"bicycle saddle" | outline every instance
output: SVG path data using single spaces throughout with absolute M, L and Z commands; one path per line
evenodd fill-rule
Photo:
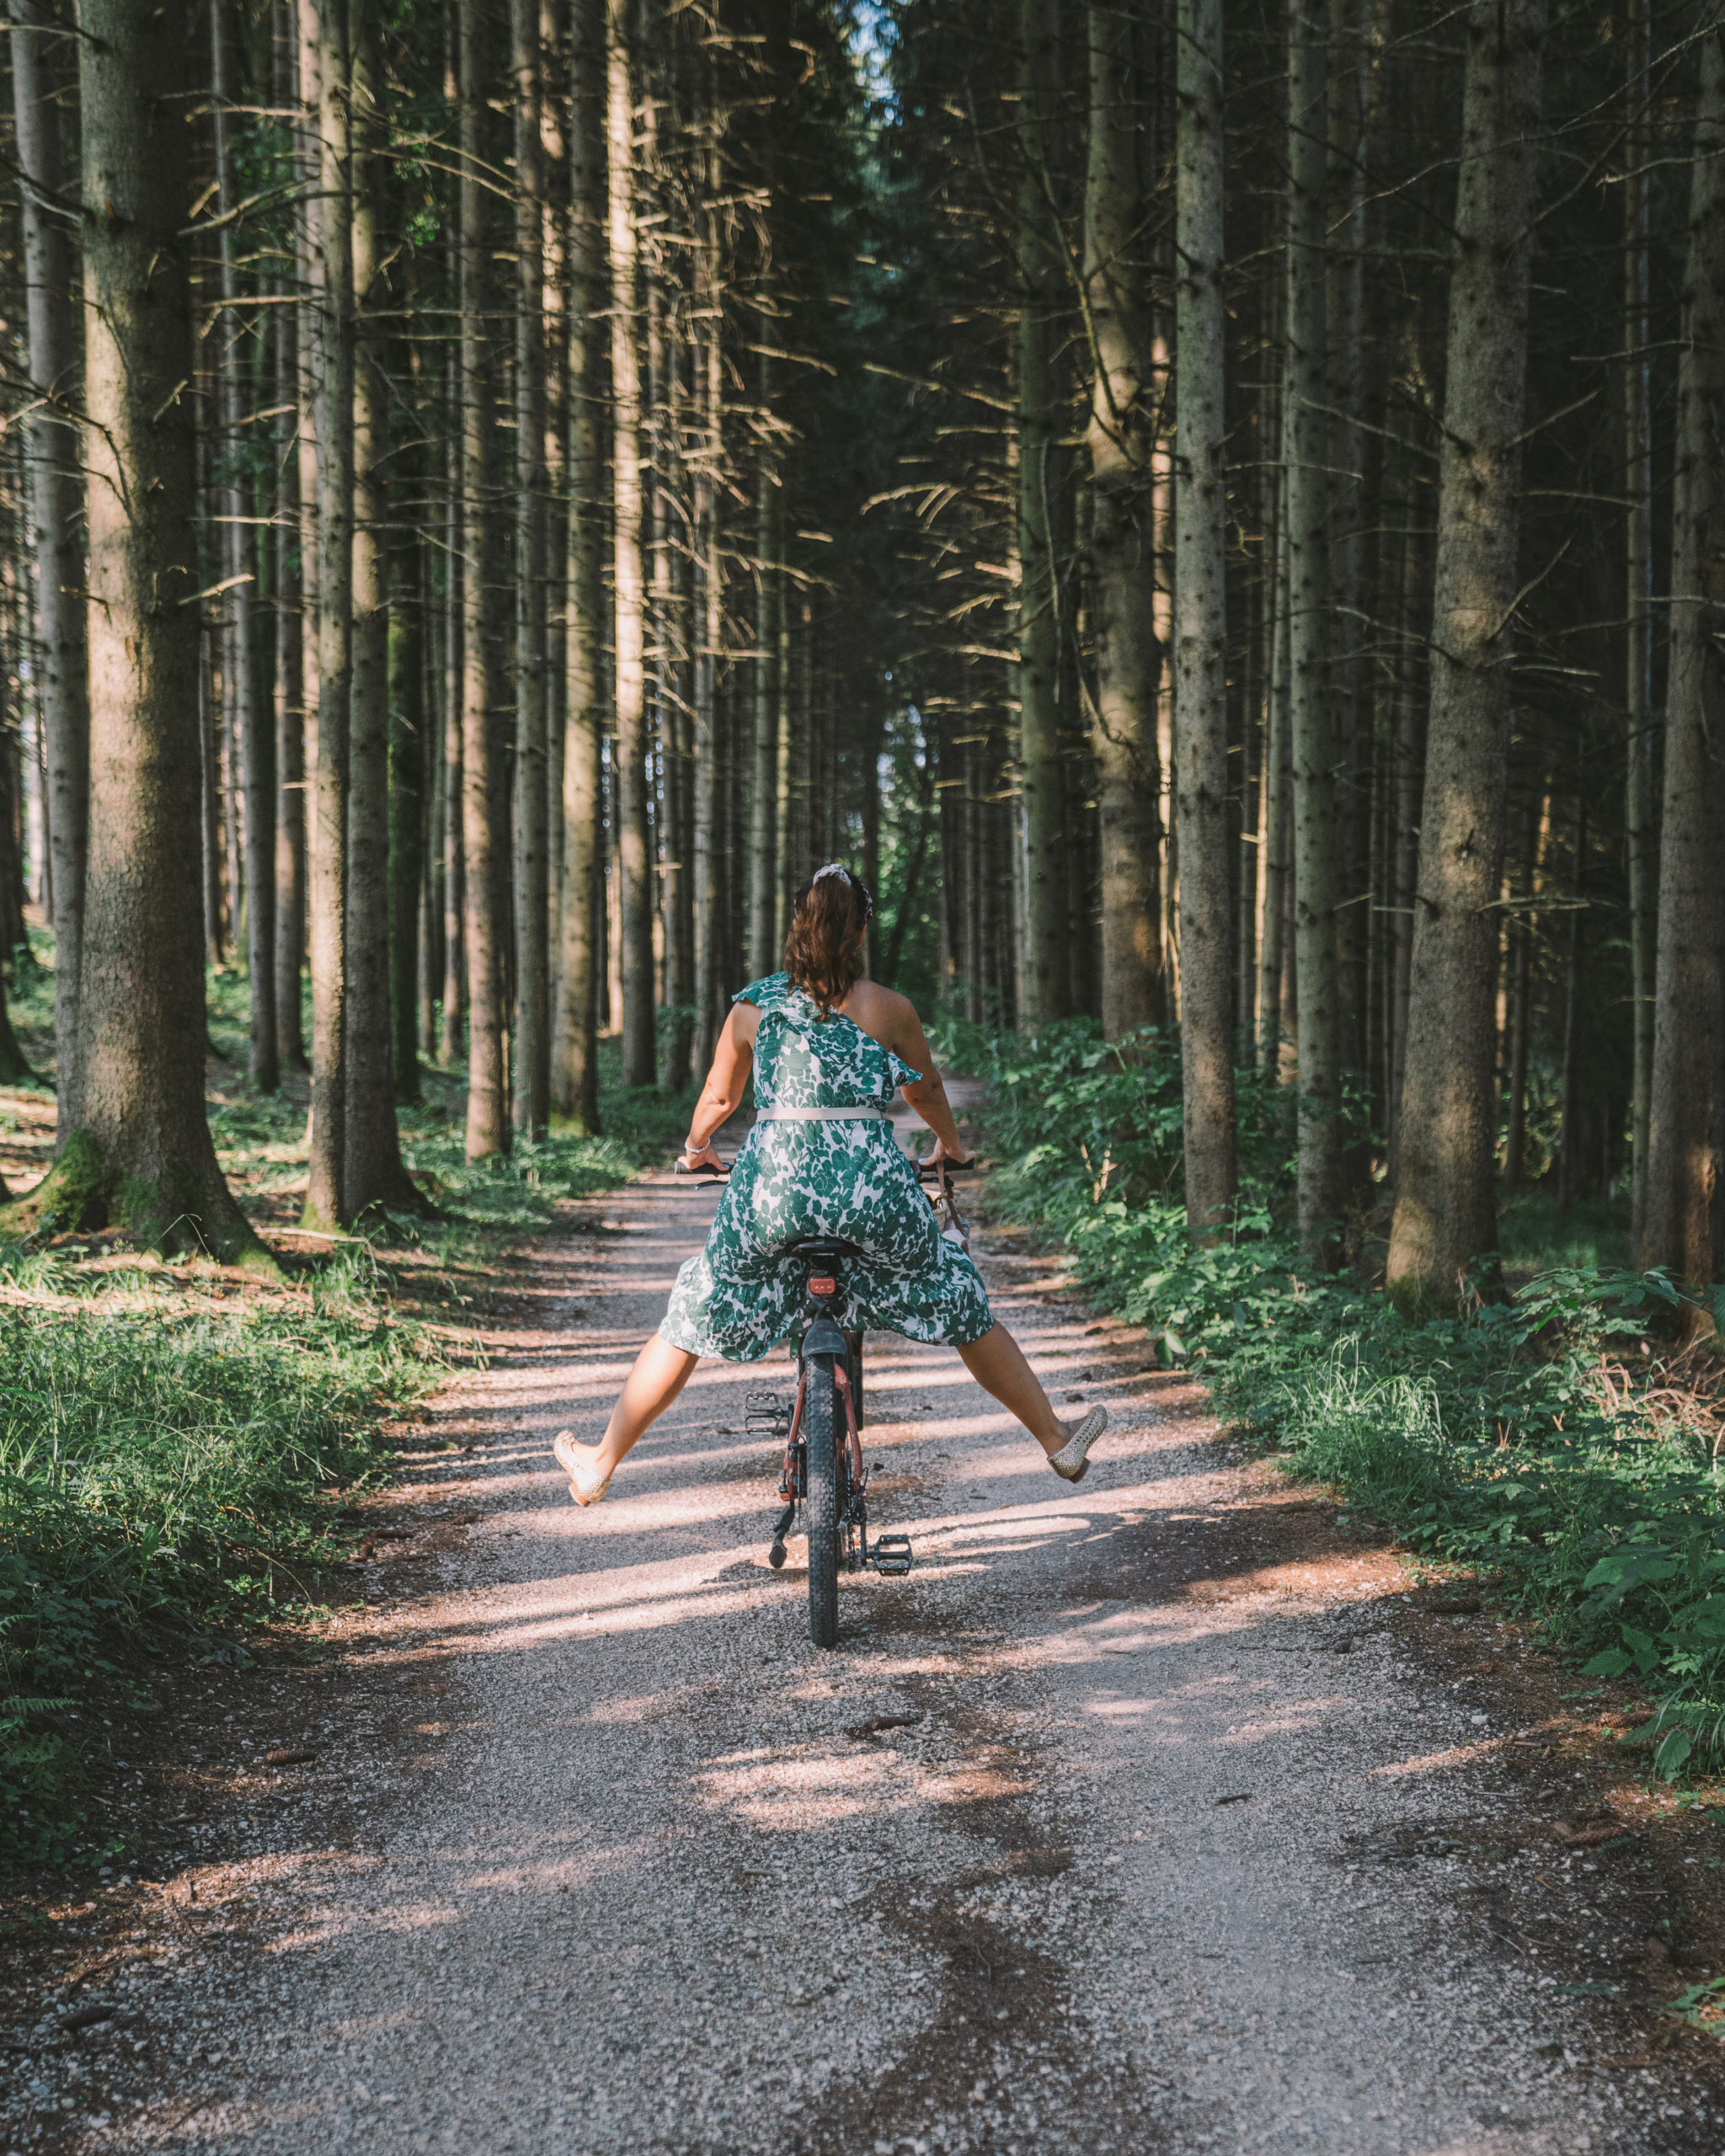
M 846 1240 L 834 1237 L 815 1236 L 800 1240 L 788 1246 L 784 1254 L 801 1258 L 824 1259 L 861 1258 L 863 1254 L 858 1246 Z

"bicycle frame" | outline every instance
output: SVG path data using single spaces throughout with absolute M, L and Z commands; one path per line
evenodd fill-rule
M 861 1439 L 857 1392 L 848 1364 L 853 1353 L 860 1364 L 861 1336 L 854 1348 L 836 1322 L 841 1302 L 841 1258 L 822 1257 L 809 1259 L 809 1322 L 799 1342 L 798 1384 L 788 1417 L 777 1403 L 755 1395 L 749 1402 L 748 1422 L 783 1430 L 786 1441 L 778 1493 L 785 1508 L 775 1527 L 768 1561 L 777 1570 L 785 1562 L 785 1538 L 808 1492 L 805 1411 L 811 1352 L 832 1355 L 836 1390 L 843 1405 L 844 1422 L 837 1462 L 841 1497 L 840 1524 L 845 1536 L 844 1567 L 850 1572 L 869 1567 L 889 1577 L 909 1571 L 912 1555 L 907 1537 L 881 1534 L 870 1542 L 867 1518 L 868 1470 Z

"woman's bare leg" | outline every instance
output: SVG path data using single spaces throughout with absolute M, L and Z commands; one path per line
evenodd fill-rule
M 1063 1447 L 1076 1425 L 1064 1426 L 1055 1415 L 1052 1405 L 1012 1335 L 998 1321 L 986 1335 L 957 1349 L 973 1377 L 1033 1435 L 1046 1454 L 1051 1455 Z
M 673 1348 L 655 1333 L 644 1344 L 615 1406 L 593 1464 L 602 1477 L 608 1477 L 652 1423 L 676 1400 L 700 1358 L 695 1354 Z

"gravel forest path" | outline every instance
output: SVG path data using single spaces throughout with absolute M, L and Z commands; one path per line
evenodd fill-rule
M 340 1794 L 347 1825 L 308 1842 L 259 1782 L 254 1855 L 223 1875 L 255 1913 L 248 1956 L 157 1964 L 149 1993 L 161 2020 L 217 1984 L 220 2033 L 168 2096 L 77 2144 L 285 2156 L 787 2151 L 787 2156 L 1296 2150 L 1471 2156 L 1718 2148 L 1725 2131 L 1655 2077 L 1585 2073 L 1595 1999 L 1561 1991 L 1519 1910 L 1527 1860 L 1487 1846 L 1526 1795 L 1509 1792 L 1490 1711 L 1408 1659 L 1390 1617 L 1407 1577 L 1387 1552 L 1347 1544 L 1317 1507 L 1220 1442 L 1196 1385 L 1149 1369 L 1140 1334 L 1091 1317 L 1064 1293 L 1055 1261 L 984 1237 L 991 1293 L 1058 1399 L 1104 1400 L 1114 1419 L 1081 1488 L 1061 1486 L 948 1351 L 870 1343 L 877 1524 L 911 1533 L 917 1561 L 908 1578 L 844 1582 L 839 1651 L 810 1647 L 799 1545 L 781 1575 L 765 1566 L 777 1452 L 744 1429 L 744 1397 L 787 1368 L 705 1366 L 592 1511 L 573 1508 L 547 1449 L 559 1426 L 594 1436 L 714 1197 L 660 1181 L 587 1203 L 517 1277 L 495 1361 L 454 1381 L 426 1418 L 432 1435 L 478 1446 L 464 1481 L 428 1454 L 425 1492 L 460 1489 L 478 1522 L 361 1619 L 374 1700 L 406 1701 L 396 1742 L 355 1712 L 303 1775 Z

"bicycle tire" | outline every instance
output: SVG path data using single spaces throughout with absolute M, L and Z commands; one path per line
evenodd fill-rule
M 839 1409 L 834 1357 L 817 1354 L 808 1363 L 804 1405 L 803 1433 L 806 1450 L 806 1505 L 810 1637 L 817 1647 L 830 1651 L 837 1642 L 837 1582 L 842 1502 L 838 1442 Z

